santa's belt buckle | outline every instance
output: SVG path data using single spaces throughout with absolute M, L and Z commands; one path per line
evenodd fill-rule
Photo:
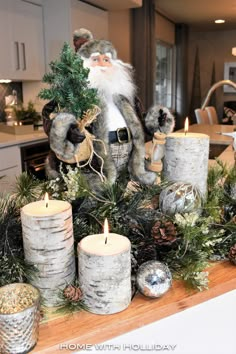
M 116 130 L 117 138 L 117 139 L 120 144 L 127 143 L 131 141 L 131 136 L 129 128 L 125 127 L 123 128 L 119 128 Z

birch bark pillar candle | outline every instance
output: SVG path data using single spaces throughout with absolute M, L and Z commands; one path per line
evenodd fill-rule
M 163 176 L 169 181 L 177 182 L 178 181 L 190 183 L 198 188 L 203 197 L 206 196 L 207 188 L 208 165 L 209 153 L 209 136 L 205 134 L 195 133 L 189 133 L 186 128 L 185 133 L 174 132 L 166 136 L 165 152 L 163 164 Z
M 79 279 L 79 284 L 83 294 L 83 300 L 89 311 L 98 314 L 111 314 L 119 312 L 125 309 L 129 306 L 131 299 L 131 253 L 130 255 L 131 245 L 128 237 L 113 233 L 109 233 L 105 229 L 103 234 L 90 235 L 82 239 L 78 245 Z
M 55 200 L 49 200 L 48 203 L 42 200 L 28 204 L 21 209 L 21 218 L 23 234 L 23 241 L 25 260 L 31 264 L 35 265 L 38 270 L 31 283 L 40 290 L 45 306 L 59 306 L 61 301 L 59 294 L 59 290 L 64 288 L 69 284 L 73 282 L 75 277 L 74 236 L 73 238 L 72 210 L 71 205 L 67 202 Z

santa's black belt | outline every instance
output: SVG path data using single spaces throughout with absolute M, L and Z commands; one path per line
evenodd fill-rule
M 131 136 L 130 129 L 127 127 L 123 127 L 125 128 L 119 128 L 115 131 L 110 131 L 109 134 L 109 142 L 110 144 L 115 143 L 119 143 L 121 144 L 130 142 L 131 138 Z

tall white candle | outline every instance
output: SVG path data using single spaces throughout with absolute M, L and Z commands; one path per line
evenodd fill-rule
M 205 134 L 184 132 L 186 133 L 175 132 L 168 135 L 166 139 L 165 152 L 163 164 L 163 176 L 169 181 L 174 181 L 172 182 L 180 181 L 190 183 L 198 188 L 202 194 L 203 197 L 205 197 L 207 190 L 208 163 L 209 155 L 209 136 Z
M 102 234 L 90 235 L 81 240 L 78 246 L 79 278 L 79 282 L 83 295 L 83 299 L 89 311 L 98 314 L 111 314 L 119 312 L 125 309 L 129 306 L 131 299 L 131 257 L 130 253 L 131 245 L 128 238 L 118 234 L 111 233 L 107 235 Z
M 60 304 L 59 290 L 61 290 L 74 281 L 75 275 L 74 240 L 73 234 L 72 215 L 72 210 L 71 205 L 67 202 L 55 200 L 49 200 L 48 203 L 44 201 L 39 201 L 31 203 L 23 207 L 21 211 L 21 217 L 23 236 L 24 253 L 26 261 L 36 266 L 38 270 L 31 282 L 35 286 L 39 289 L 44 300 L 45 307 L 56 306 Z

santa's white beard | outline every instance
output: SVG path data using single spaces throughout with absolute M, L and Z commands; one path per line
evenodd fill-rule
M 108 101 L 112 100 L 112 96 L 115 94 L 120 94 L 124 96 L 132 103 L 134 102 L 134 97 L 136 90 L 136 88 L 133 82 L 131 73 L 132 67 L 120 61 L 113 61 L 111 67 L 104 67 L 100 66 L 90 67 L 90 59 L 84 59 L 84 66 L 90 70 L 88 77 L 90 84 L 89 84 L 92 88 L 96 88 L 98 90 L 98 94 L 103 98 Z

